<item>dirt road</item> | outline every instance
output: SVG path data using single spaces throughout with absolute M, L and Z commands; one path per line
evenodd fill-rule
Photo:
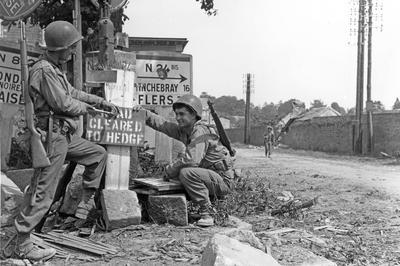
M 318 197 L 318 203 L 298 216 L 282 216 L 277 224 L 272 219 L 265 215 L 241 217 L 254 225 L 255 231 L 271 230 L 277 227 L 286 227 L 295 228 L 298 232 L 285 235 L 279 235 L 279 241 L 272 241 L 273 255 L 284 265 L 297 265 L 301 260 L 302 254 L 309 251 L 331 260 L 340 265 L 400 265 L 400 165 L 392 160 L 381 160 L 369 158 L 360 158 L 352 156 L 340 156 L 308 151 L 275 150 L 270 160 L 264 156 L 264 150 L 260 148 L 238 148 L 237 166 L 245 170 L 245 176 L 252 175 L 265 181 L 273 192 L 279 192 L 290 191 L 296 199 L 307 199 Z M 326 229 L 315 230 L 319 227 L 336 228 L 332 232 Z M 314 241 L 305 240 L 311 235 Z M 262 239 L 267 242 L 271 239 Z
M 369 158 L 360 158 L 349 156 L 328 155 L 324 153 L 287 150 L 275 150 L 272 159 L 266 159 L 263 148 L 254 148 L 252 149 L 238 149 L 238 154 L 237 163 L 238 167 L 270 167 L 284 169 L 290 169 L 297 172 L 309 172 L 315 175 L 325 176 L 336 180 L 343 179 L 347 182 L 381 190 L 400 197 L 400 163 L 396 165 L 393 160 L 381 160 Z

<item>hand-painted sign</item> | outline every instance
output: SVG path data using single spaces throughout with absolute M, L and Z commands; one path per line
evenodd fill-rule
M 124 108 L 120 107 L 121 113 L 117 118 L 109 118 L 104 115 L 90 116 L 88 114 L 86 138 L 91 141 L 103 144 L 122 146 L 140 146 L 144 140 L 145 116 L 145 112 L 136 112 L 131 109 L 133 108 Z
M 182 95 L 192 93 L 192 56 L 185 54 L 166 52 L 138 52 L 136 55 L 136 79 L 135 83 L 136 99 L 136 103 L 140 105 L 161 106 L 170 106 Z
M 0 103 L 24 104 L 23 90 L 21 86 L 21 73 L 20 58 L 19 49 L 11 48 L 7 46 L 0 46 Z M 39 54 L 29 53 L 28 64 L 36 61 Z
M 26 16 L 30 14 L 34 9 L 40 5 L 42 1 L 40 0 L 0 0 L 0 18 L 6 20 L 12 21 L 17 20 Z

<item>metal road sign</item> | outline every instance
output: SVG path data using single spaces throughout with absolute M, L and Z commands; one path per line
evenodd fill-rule
M 136 104 L 150 106 L 170 106 L 181 96 L 187 94 L 192 94 L 192 56 L 187 54 L 174 53 L 170 52 L 138 52 L 136 55 L 136 79 L 135 84 Z
M 40 0 L 0 0 L 0 18 L 5 20 L 12 21 L 17 20 L 26 16 L 33 12 L 35 8 L 36 8 L 40 5 L 42 1 Z
M 0 45 L 0 103 L 4 103 L 17 104 L 23 105 L 24 103 L 23 90 L 21 86 L 21 74 L 20 57 L 20 53 L 19 48 L 12 48 L 7 45 Z M 30 52 L 28 54 L 28 59 L 29 63 L 36 61 L 39 54 Z

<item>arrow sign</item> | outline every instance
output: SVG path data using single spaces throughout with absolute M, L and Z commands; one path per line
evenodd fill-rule
M 181 83 L 185 81 L 186 80 L 188 79 L 182 75 L 179 76 L 181 77 L 169 77 L 165 78 L 155 77 L 139 77 L 138 75 L 138 78 L 145 79 L 155 79 L 170 80 L 180 80 L 179 84 L 180 83 Z
M 0 18 L 9 21 L 14 21 L 24 17 L 28 15 L 32 12 L 40 5 L 42 1 L 40 0 L 16 0 L 10 1 L 12 0 L 0 0 Z

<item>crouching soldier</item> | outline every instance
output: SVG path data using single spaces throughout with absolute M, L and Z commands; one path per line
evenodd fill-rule
M 46 145 L 50 145 L 49 154 L 50 166 L 36 170 L 30 186 L 24 197 L 24 201 L 19 214 L 14 221 L 17 233 L 17 241 L 16 252 L 20 257 L 35 261 L 48 259 L 55 255 L 55 250 L 51 248 L 41 249 L 35 246 L 30 238 L 30 233 L 38 224 L 49 209 L 59 180 L 60 171 L 65 160 L 76 162 L 86 167 L 83 177 L 83 191 L 82 200 L 78 206 L 76 216 L 82 219 L 86 219 L 88 212 L 95 207 L 94 198 L 95 193 L 99 186 L 105 168 L 106 158 L 106 152 L 104 148 L 82 138 L 74 133 L 77 128 L 78 116 L 95 112 L 91 104 L 97 105 L 102 108 L 117 112 L 119 108 L 99 97 L 82 92 L 73 88 L 60 68 L 62 64 L 70 60 L 76 44 L 82 37 L 71 23 L 63 21 L 56 21 L 49 24 L 45 30 L 46 50 L 41 58 L 31 67 L 29 75 L 29 94 L 32 99 L 36 116 L 36 127 L 52 138 Z M 52 119 L 53 127 L 49 129 L 49 123 Z
M 230 157 L 228 150 L 220 143 L 218 134 L 214 128 L 201 122 L 202 106 L 200 99 L 195 96 L 189 95 L 184 95 L 175 102 L 172 106 L 176 116 L 176 123 L 171 122 L 147 110 L 146 111 L 146 124 L 152 128 L 184 143 L 186 147 L 185 154 L 166 167 L 166 173 L 169 178 L 178 178 L 192 201 L 200 206 L 200 213 L 201 217 L 197 224 L 204 227 L 214 225 L 214 220 L 211 214 L 212 208 L 210 198 L 218 198 L 228 194 L 233 186 L 233 161 Z M 137 112 L 142 107 L 134 107 Z

